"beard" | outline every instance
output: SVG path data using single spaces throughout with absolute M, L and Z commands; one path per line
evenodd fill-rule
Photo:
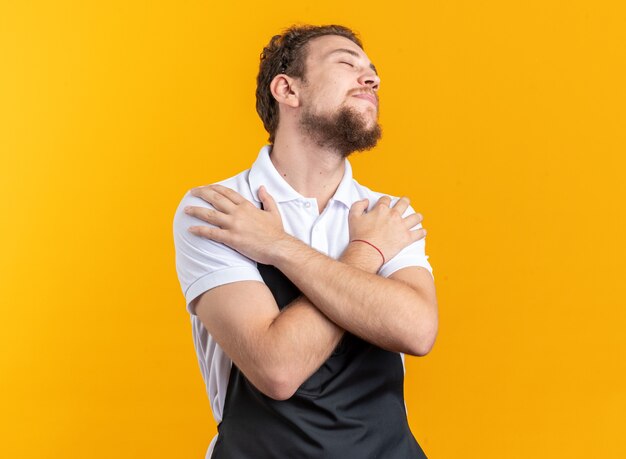
M 372 127 L 368 128 L 366 119 L 363 115 L 351 107 L 343 106 L 332 114 L 316 114 L 308 110 L 304 111 L 299 122 L 304 133 L 320 147 L 335 151 L 344 158 L 357 151 L 371 150 L 382 136 L 382 129 L 377 120 Z

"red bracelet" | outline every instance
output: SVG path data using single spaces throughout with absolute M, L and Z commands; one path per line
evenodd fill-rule
M 365 240 L 359 239 L 355 239 L 349 242 L 363 242 L 369 245 L 377 250 L 381 256 L 383 260 L 383 266 L 385 263 L 385 259 L 384 255 L 380 249 L 371 243 Z

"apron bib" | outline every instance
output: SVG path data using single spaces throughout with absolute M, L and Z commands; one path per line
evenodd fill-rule
M 333 353 L 313 375 L 305 381 L 290 399 L 282 401 L 271 399 L 256 389 L 233 362 L 227 390 L 222 420 L 218 426 L 219 434 L 212 455 L 213 459 L 405 459 L 427 458 L 410 431 L 406 416 L 403 391 L 404 372 L 400 354 L 384 350 L 346 332 Z M 302 293 L 278 268 L 258 263 L 258 270 L 271 292 L 281 310 Z

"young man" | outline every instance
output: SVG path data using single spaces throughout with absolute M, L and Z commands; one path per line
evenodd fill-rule
M 438 327 L 437 303 L 431 268 L 427 260 L 421 216 L 412 209 L 407 198 L 396 199 L 371 191 L 353 180 L 348 154 L 374 147 L 382 133 L 378 121 L 378 91 L 380 80 L 357 37 L 348 29 L 340 26 L 296 26 L 273 38 L 263 52 L 257 84 L 257 109 L 270 136 L 270 144 L 262 148 L 252 168 L 217 184 L 196 188 L 185 194 L 174 218 L 177 270 L 191 318 L 196 349 L 218 430 L 207 452 L 207 458 L 261 459 L 266 458 L 360 458 L 410 459 L 426 457 L 408 428 L 403 394 L 404 354 L 424 356 L 433 347 Z

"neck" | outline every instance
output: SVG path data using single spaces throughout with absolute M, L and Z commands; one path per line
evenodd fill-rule
M 344 175 L 345 165 L 343 156 L 334 151 L 321 148 L 302 136 L 287 138 L 277 134 L 270 156 L 273 165 L 289 185 L 302 195 L 311 198 L 316 198 L 320 214 L 338 187 Z

